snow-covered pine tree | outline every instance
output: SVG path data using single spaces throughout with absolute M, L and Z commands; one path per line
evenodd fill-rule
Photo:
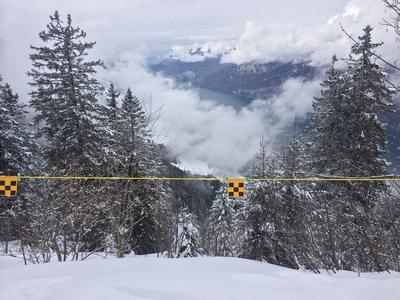
M 78 27 L 73 27 L 71 16 L 68 14 L 66 24 L 61 19 L 59 14 L 56 10 L 50 17 L 50 22 L 47 26 L 47 30 L 41 32 L 39 36 L 45 44 L 39 47 L 30 46 L 35 51 L 30 56 L 33 68 L 27 73 L 32 79 L 31 85 L 35 88 L 31 93 L 32 98 L 30 103 L 36 112 L 35 120 L 40 123 L 40 134 L 46 138 L 47 142 L 45 152 L 50 172 L 59 175 L 98 175 L 98 168 L 104 155 L 102 141 L 103 131 L 98 118 L 100 108 L 96 97 L 102 93 L 103 88 L 94 76 L 97 67 L 102 67 L 103 63 L 99 60 L 88 60 L 88 51 L 92 49 L 95 43 L 85 41 L 86 33 Z
M 33 68 L 27 73 L 32 79 L 31 86 L 33 87 L 30 104 L 36 112 L 35 120 L 38 125 L 40 135 L 46 139 L 43 150 L 44 155 L 47 166 L 46 172 L 51 175 L 101 175 L 107 151 L 104 128 L 100 116 L 102 111 L 96 98 L 102 93 L 103 88 L 94 76 L 97 68 L 103 65 L 100 60 L 89 60 L 87 55 L 96 43 L 85 41 L 86 33 L 78 27 L 73 27 L 71 16 L 67 16 L 66 23 L 61 19 L 59 14 L 56 10 L 50 17 L 50 21 L 46 30 L 40 32 L 39 36 L 43 42 L 42 46 L 36 47 L 32 46 L 33 53 L 30 57 Z M 94 182 L 72 181 L 48 182 L 46 193 L 34 201 L 43 201 L 51 205 L 39 206 L 47 209 L 42 214 L 54 214 L 54 222 L 51 228 L 48 228 L 50 241 L 43 241 L 43 247 L 49 245 L 56 251 L 58 260 L 65 260 L 69 253 L 73 252 L 77 260 L 79 251 L 97 248 L 99 237 L 93 238 L 98 223 L 102 223 L 102 210 L 104 206 L 101 190 L 102 186 Z
M 211 207 L 209 216 L 206 223 L 207 225 L 207 249 L 209 253 L 215 256 L 232 256 L 234 253 L 234 246 L 233 242 L 234 232 L 234 219 L 235 213 L 232 200 L 227 197 L 227 189 L 225 184 L 223 184 L 217 193 L 216 198 L 213 202 Z
M 194 257 L 198 256 L 200 252 L 199 243 L 199 232 L 196 218 L 193 214 L 188 212 L 187 208 L 181 209 L 178 219 L 178 229 L 176 245 L 176 251 L 175 255 L 177 258 L 186 257 Z
M 162 182 L 150 181 L 124 181 L 120 186 L 119 192 L 115 196 L 111 204 L 111 226 L 117 249 L 117 256 L 122 257 L 126 251 L 134 248 L 137 253 L 151 253 L 158 250 L 158 238 L 161 238 L 163 228 L 162 223 L 164 219 L 163 212 L 168 212 L 168 207 L 165 201 L 165 190 Z M 148 119 L 139 100 L 129 88 L 124 96 L 119 115 L 118 128 L 117 155 L 120 166 L 118 170 L 118 176 L 139 177 L 158 177 L 161 172 L 161 160 L 156 146 L 152 140 L 151 133 L 149 129 Z
M 122 166 L 121 158 L 119 154 L 121 149 L 120 145 L 121 139 L 121 131 L 122 125 L 121 110 L 118 104 L 120 95 L 120 92 L 115 87 L 112 82 L 106 92 L 106 104 L 102 108 L 103 113 L 102 120 L 103 126 L 106 130 L 104 139 L 108 149 L 108 153 L 104 160 L 105 162 L 103 174 L 104 172 L 108 176 L 119 176 L 123 167 Z M 104 186 L 108 191 L 108 195 L 113 195 L 112 198 L 118 194 L 115 192 L 121 188 L 121 182 L 107 182 Z
M 344 166 L 344 162 L 338 159 L 342 153 L 342 148 L 346 146 L 347 138 L 343 133 L 345 129 L 348 112 L 348 104 L 350 100 L 349 91 L 349 84 L 350 80 L 348 74 L 336 69 L 335 65 L 338 60 L 336 56 L 333 56 L 331 65 L 327 73 L 327 77 L 321 84 L 321 93 L 320 97 L 314 97 L 313 110 L 310 114 L 310 123 L 308 130 L 314 133 L 311 139 L 311 145 L 310 150 L 312 154 L 312 172 L 316 175 L 339 175 L 343 170 Z
M 279 186 L 277 182 L 265 181 L 255 181 L 247 184 L 244 203 L 237 216 L 237 227 L 240 231 L 239 235 L 243 237 L 240 241 L 240 256 L 248 258 L 267 261 L 271 263 L 277 263 L 275 253 L 275 247 L 274 212 L 278 207 L 279 202 L 276 197 Z M 252 170 L 249 177 L 256 178 L 277 177 L 277 163 L 276 158 L 272 155 L 267 153 L 267 143 L 261 140 L 259 150 L 255 157 Z
M 387 140 L 384 126 L 379 120 L 378 116 L 393 111 L 393 106 L 391 101 L 392 93 L 386 86 L 384 74 L 373 58 L 374 51 L 381 44 L 374 44 L 371 37 L 372 27 L 366 26 L 363 34 L 353 46 L 348 64 L 348 69 L 346 73 L 342 74 L 332 68 L 328 76 L 328 80 L 324 82 L 321 97 L 314 102 L 314 112 L 311 116 L 313 129 L 317 131 L 314 141 L 316 163 L 314 165 L 315 169 L 319 174 L 331 176 L 360 177 L 382 176 L 386 175 L 386 161 L 381 158 L 387 144 Z M 381 238 L 381 229 L 377 224 L 374 208 L 381 195 L 387 188 L 386 184 L 382 182 L 362 181 L 364 182 L 342 182 L 335 184 L 318 184 L 322 187 L 317 200 L 326 213 L 325 224 L 330 233 L 323 239 L 330 242 L 323 247 L 331 250 L 330 260 L 335 268 L 356 269 L 360 271 L 381 271 L 387 268 L 384 256 L 384 247 Z
M 120 97 L 120 93 L 115 87 L 113 83 L 111 83 L 106 93 L 107 96 L 106 101 L 108 112 L 107 110 L 107 115 L 110 122 L 111 123 L 116 122 L 118 118 L 118 98 Z
M 348 105 L 351 100 L 349 95 L 350 85 L 350 79 L 348 74 L 335 68 L 337 57 L 333 56 L 332 63 L 327 73 L 327 77 L 321 84 L 321 95 L 314 98 L 313 111 L 310 115 L 310 123 L 308 130 L 312 132 L 311 141 L 310 169 L 312 175 L 321 176 L 343 176 L 343 170 L 346 166 L 343 157 L 343 152 L 348 142 L 345 133 L 348 129 L 346 123 L 349 114 Z M 311 190 L 313 209 L 314 213 L 312 222 L 315 226 L 315 240 L 318 246 L 314 248 L 317 252 L 313 254 L 319 258 L 320 267 L 336 270 L 344 267 L 341 258 L 347 249 L 342 249 L 343 241 L 347 239 L 347 222 L 343 220 L 344 213 L 342 209 L 348 200 L 343 194 L 343 184 L 332 182 L 316 182 Z
M 24 105 L 20 104 L 18 95 L 14 93 L 11 87 L 7 83 L 3 84 L 1 76 L 0 77 L 0 175 L 10 175 L 14 176 L 18 173 L 28 173 L 34 170 L 34 154 L 38 146 L 33 141 L 33 135 L 25 119 Z M 5 241 L 7 250 L 8 241 L 14 239 L 21 239 L 20 229 L 16 219 L 19 204 L 22 204 L 23 198 L 21 190 L 26 191 L 25 186 L 20 186 L 18 196 L 12 198 L 0 197 L 0 220 L 3 230 L 0 231 L 0 240 Z
M 279 264 L 296 269 L 301 267 L 317 271 L 318 267 L 313 260 L 313 248 L 315 248 L 312 237 L 310 239 L 310 231 L 314 229 L 311 225 L 312 224 L 313 208 L 309 194 L 310 188 L 310 184 L 305 182 L 292 180 L 288 181 L 280 181 L 277 193 L 280 208 L 276 213 L 279 217 L 277 218 L 278 222 L 275 227 L 277 240 L 276 251 L 279 255 Z M 293 133 L 287 145 L 283 146 L 278 155 L 278 166 L 280 176 L 284 178 L 303 178 L 309 176 L 308 163 L 309 159 L 308 148 L 306 144 L 307 138 L 301 134 L 297 128 L 297 120 L 295 120 Z
M 32 163 L 32 152 L 35 147 L 35 143 L 33 143 L 32 133 L 26 122 L 25 117 L 24 105 L 20 104 L 18 95 L 14 93 L 9 84 L 2 84 L 0 76 L 0 175 L 15 175 L 19 172 L 23 173 L 29 171 Z
M 368 26 L 364 30 L 364 34 L 359 38 L 359 42 L 353 45 L 350 58 L 348 61 L 349 66 L 348 71 L 351 81 L 351 87 L 350 94 L 351 100 L 348 104 L 350 113 L 346 122 L 349 127 L 346 132 L 347 136 L 347 146 L 343 149 L 347 152 L 344 154 L 349 162 L 357 162 L 357 168 L 352 164 L 346 164 L 347 168 L 342 169 L 346 176 L 379 176 L 387 174 L 387 162 L 381 158 L 387 145 L 387 138 L 385 132 L 385 126 L 379 120 L 378 114 L 393 112 L 394 108 L 392 101 L 393 92 L 386 86 L 386 76 L 383 72 L 383 68 L 376 64 L 373 54 L 376 48 L 383 44 L 382 43 L 376 44 L 372 43 L 372 27 Z M 386 187 L 385 184 L 373 183 L 374 189 L 371 189 L 372 202 L 375 198 L 374 195 L 378 194 Z M 365 206 L 373 205 L 373 203 L 368 203 L 368 198 L 360 201 L 362 202 L 366 201 Z
M 392 92 L 386 85 L 386 77 L 381 66 L 376 64 L 374 57 L 374 50 L 381 45 L 372 42 L 372 26 L 365 26 L 363 35 L 358 38 L 358 42 L 352 46 L 350 58 L 348 62 L 348 73 L 351 79 L 350 100 L 348 106 L 349 115 L 346 120 L 347 129 L 343 132 L 347 139 L 342 158 L 345 164 L 341 173 L 345 176 L 361 177 L 382 176 L 387 175 L 387 163 L 382 157 L 387 147 L 387 137 L 385 131 L 385 126 L 379 119 L 380 115 L 394 111 L 392 100 Z M 353 232 L 353 243 L 351 247 L 355 249 L 353 255 L 356 259 L 357 269 L 361 271 L 382 271 L 388 268 L 384 254 L 385 248 L 382 238 L 381 229 L 377 224 L 376 216 L 374 210 L 382 194 L 388 188 L 385 182 L 365 182 L 347 183 L 346 192 L 350 200 L 349 207 L 355 224 Z

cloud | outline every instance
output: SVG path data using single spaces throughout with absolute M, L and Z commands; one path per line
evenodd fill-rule
M 217 104 L 213 101 L 201 100 L 198 94 L 192 90 L 185 90 L 178 88 L 174 81 L 148 72 L 144 64 L 145 56 L 134 52 L 127 52 L 120 56 L 111 69 L 106 70 L 101 76 L 108 81 L 116 82 L 119 87 L 125 91 L 129 85 L 148 108 L 150 99 L 154 111 L 161 107 L 163 112 L 157 128 L 162 130 L 163 135 L 158 137 L 162 142 L 166 143 L 172 153 L 179 156 L 183 166 L 198 172 L 230 176 L 238 175 L 242 169 L 253 156 L 260 140 L 263 136 L 272 141 L 294 120 L 295 116 L 304 116 L 309 109 L 313 98 L 318 89 L 318 80 L 311 82 L 304 82 L 300 80 L 290 80 L 284 85 L 282 94 L 273 98 L 269 101 L 257 100 L 252 102 L 249 106 L 237 111 L 231 107 Z
M 203 61 L 207 58 L 214 58 L 227 53 L 231 52 L 234 48 L 234 40 L 226 40 L 222 41 L 218 41 L 196 42 L 193 44 L 181 45 L 177 45 L 173 46 L 171 51 L 168 56 L 174 59 L 187 62 L 198 62 Z
M 384 41 L 385 45 L 379 50 L 385 57 L 395 60 L 398 56 L 393 46 L 394 36 L 392 32 L 382 25 L 383 19 L 387 15 L 383 2 L 375 0 L 353 0 L 346 5 L 342 13 L 334 15 L 326 22 L 319 24 L 306 25 L 292 24 L 273 24 L 256 21 L 249 21 L 237 41 L 235 50 L 223 57 L 223 62 L 244 63 L 254 61 L 258 62 L 285 61 L 310 61 L 311 64 L 318 66 L 328 64 L 333 54 L 346 58 L 349 53 L 352 41 L 341 32 L 340 23 L 353 38 L 362 34 L 362 28 L 369 24 L 376 28 L 373 33 L 375 41 Z

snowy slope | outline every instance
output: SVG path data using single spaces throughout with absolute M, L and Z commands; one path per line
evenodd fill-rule
M 400 274 L 362 274 L 359 278 L 356 273 L 344 272 L 332 276 L 327 274 L 317 275 L 311 273 L 291 270 L 263 263 L 233 258 L 211 258 L 169 259 L 150 257 L 141 257 L 121 259 L 94 260 L 75 263 L 58 263 L 24 266 L 13 258 L 0 256 L 0 300 L 37 299 L 50 300 L 73 299 L 97 300 L 108 299 L 141 299 L 179 300 L 188 299 L 244 299 L 248 300 L 257 299 L 324 299 L 364 299 L 400 299 Z

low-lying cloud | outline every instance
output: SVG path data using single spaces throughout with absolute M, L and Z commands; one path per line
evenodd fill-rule
M 231 176 L 238 175 L 254 154 L 262 137 L 272 141 L 271 147 L 276 137 L 298 116 L 303 116 L 310 108 L 313 97 L 318 91 L 318 80 L 310 82 L 304 82 L 299 79 L 287 81 L 284 85 L 282 93 L 268 101 L 262 100 L 255 100 L 248 106 L 237 111 L 232 107 L 218 104 L 214 101 L 201 100 L 196 91 L 180 89 L 174 81 L 151 73 L 145 68 L 144 57 L 133 52 L 123 54 L 114 64 L 112 68 L 105 71 L 102 77 L 117 84 L 119 88 L 125 90 L 130 86 L 136 95 L 143 101 L 146 107 L 151 106 L 154 111 L 161 108 L 162 112 L 156 132 L 161 132 L 161 135 L 156 134 L 157 139 L 166 144 L 172 153 L 180 158 L 182 166 L 197 172 Z

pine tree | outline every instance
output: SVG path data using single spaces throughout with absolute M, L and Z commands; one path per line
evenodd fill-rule
M 15 175 L 19 172 L 23 173 L 30 170 L 32 162 L 33 153 L 35 145 L 32 141 L 32 134 L 25 120 L 25 106 L 20 104 L 18 99 L 18 95 L 13 93 L 12 89 L 7 83 L 3 85 L 0 78 L 0 175 Z
M 178 238 L 176 242 L 176 257 L 180 258 L 183 257 L 194 257 L 198 256 L 200 251 L 199 246 L 199 233 L 197 224 L 197 220 L 193 214 L 188 212 L 188 210 L 184 207 L 179 215 L 178 232 Z
M 346 73 L 339 72 L 332 67 L 328 74 L 328 79 L 324 82 L 321 96 L 314 101 L 314 112 L 311 116 L 312 128 L 317 132 L 313 139 L 314 153 L 314 170 L 320 175 L 347 177 L 369 177 L 386 175 L 386 162 L 381 158 L 387 145 L 387 141 L 384 124 L 379 121 L 379 116 L 393 110 L 391 100 L 392 92 L 385 86 L 385 75 L 373 59 L 375 49 L 381 45 L 372 43 L 371 33 L 372 27 L 366 26 L 363 34 L 353 46 Z M 362 181 L 364 182 L 343 182 L 317 185 L 319 190 L 313 194 L 323 213 L 319 215 L 323 221 L 319 225 L 327 235 L 322 237 L 323 244 L 321 249 L 331 249 L 327 264 L 334 268 L 356 269 L 360 271 L 381 271 L 387 268 L 385 260 L 381 229 L 378 224 L 374 211 L 381 195 L 388 187 L 382 182 Z
M 368 26 L 364 29 L 364 35 L 359 38 L 359 43 L 353 45 L 349 62 L 348 72 L 351 79 L 351 89 L 350 94 L 351 100 L 348 104 L 350 113 L 346 122 L 349 127 L 346 133 L 347 137 L 346 157 L 349 162 L 357 162 L 358 165 L 356 169 L 353 164 L 348 165 L 344 171 L 346 176 L 377 176 L 386 175 L 387 169 L 387 164 L 381 157 L 387 145 L 387 139 L 384 125 L 379 120 L 378 114 L 393 112 L 392 93 L 386 86 L 386 76 L 383 72 L 381 67 L 377 65 L 373 57 L 374 50 L 383 43 L 377 44 L 372 43 L 371 37 L 372 27 Z M 380 189 L 375 189 L 378 194 Z
M 165 188 L 161 182 L 151 181 L 126 181 L 121 184 L 110 205 L 111 209 L 111 226 L 117 249 L 117 256 L 122 257 L 127 250 L 134 249 L 138 254 L 151 253 L 159 250 L 158 239 L 162 239 L 163 223 L 168 206 L 165 201 L 166 195 Z M 158 177 L 161 172 L 161 161 L 157 147 L 152 140 L 147 117 L 138 98 L 133 95 L 132 90 L 128 89 L 123 99 L 121 108 L 118 114 L 118 132 L 116 144 L 116 151 L 119 164 L 118 171 L 118 176 L 139 177 Z
M 346 123 L 349 114 L 348 105 L 351 100 L 349 93 L 350 89 L 350 78 L 348 74 L 335 68 L 337 59 L 334 55 L 331 66 L 327 72 L 327 79 L 321 83 L 321 97 L 314 97 L 313 111 L 310 115 L 311 123 L 308 129 L 314 133 L 311 137 L 311 157 L 310 161 L 311 174 L 319 176 L 343 176 L 346 162 L 343 158 L 343 152 L 348 142 L 345 133 L 348 129 Z M 347 222 L 343 220 L 343 208 L 348 200 L 343 194 L 343 183 L 317 182 L 311 190 L 314 214 L 311 221 L 316 224 L 315 232 L 318 250 L 314 255 L 320 258 L 320 266 L 325 268 L 335 270 L 347 267 L 339 260 L 346 253 L 346 249 L 342 247 L 344 242 L 347 238 Z
M 109 88 L 106 93 L 107 97 L 106 99 L 108 111 L 107 114 L 109 120 L 111 124 L 116 122 L 118 117 L 117 115 L 118 113 L 118 99 L 120 96 L 120 94 L 116 89 L 113 83 L 111 83 Z
M 234 237 L 234 219 L 235 213 L 232 200 L 227 197 L 227 193 L 226 186 L 223 185 L 217 193 L 216 199 L 213 202 L 207 222 L 207 242 L 209 252 L 216 256 L 233 256 L 234 252 L 233 235 Z
M 280 208 L 276 212 L 279 222 L 276 226 L 277 232 L 277 240 L 278 246 L 276 251 L 279 253 L 279 263 L 284 266 L 298 269 L 301 267 L 317 271 L 318 266 L 316 266 L 313 260 L 313 251 L 314 246 L 309 234 L 312 218 L 313 208 L 310 202 L 309 192 L 311 188 L 309 184 L 301 181 L 289 180 L 291 181 L 279 181 L 279 188 L 277 191 L 277 197 L 280 201 Z M 295 120 L 292 136 L 287 145 L 283 146 L 278 156 L 278 166 L 279 172 L 283 178 L 303 178 L 309 176 L 309 171 L 308 160 L 309 162 L 308 148 L 306 144 L 307 139 L 297 130 L 297 120 Z
M 35 120 L 40 123 L 40 134 L 45 137 L 48 143 L 45 151 L 50 172 L 60 175 L 97 175 L 98 167 L 102 162 L 103 150 L 102 139 L 103 133 L 98 117 L 100 108 L 97 102 L 97 96 L 103 91 L 102 87 L 94 76 L 97 67 L 103 67 L 101 60 L 87 61 L 88 51 L 92 49 L 95 43 L 85 41 L 86 33 L 78 27 L 73 27 L 71 16 L 68 14 L 66 24 L 61 19 L 59 14 L 56 10 L 50 17 L 50 22 L 47 26 L 47 31 L 42 31 L 39 36 L 45 45 L 38 47 L 30 47 L 35 51 L 30 56 L 33 68 L 27 73 L 32 79 L 31 85 L 36 89 L 31 92 L 31 105 L 37 113 Z
M 372 27 L 368 26 L 364 29 L 364 33 L 352 47 L 348 70 L 351 81 L 350 99 L 348 107 L 349 114 L 346 120 L 347 129 L 344 133 L 347 139 L 347 144 L 343 150 L 343 154 L 346 165 L 343 170 L 344 176 L 383 176 L 387 174 L 387 163 L 382 157 L 387 146 L 387 138 L 384 124 L 379 121 L 379 116 L 393 111 L 392 92 L 386 87 L 386 78 L 380 66 L 375 63 L 373 56 L 375 49 L 381 45 L 372 43 Z M 383 192 L 387 190 L 387 185 L 383 182 L 369 182 L 347 184 L 347 193 L 351 201 L 349 207 L 355 224 L 353 232 L 354 252 L 358 270 L 363 271 L 382 271 L 388 268 L 384 256 L 384 246 L 374 210 Z
M 343 147 L 346 147 L 347 138 L 343 133 L 346 129 L 346 122 L 349 112 L 347 107 L 350 100 L 349 91 L 350 87 L 349 84 L 350 80 L 347 74 L 335 68 L 335 64 L 339 60 L 333 55 L 331 66 L 327 72 L 327 79 L 321 83 L 321 97 L 314 97 L 313 107 L 313 111 L 310 115 L 311 123 L 307 129 L 315 133 L 311 139 L 312 145 L 311 149 L 313 158 L 312 163 L 312 171 L 316 175 L 339 175 L 343 171 L 345 162 L 340 159 L 340 155 L 342 155 Z
M 24 105 L 20 104 L 18 95 L 14 93 L 9 84 L 3 84 L 0 75 L 0 175 L 10 175 L 14 176 L 18 173 L 29 173 L 33 171 L 35 166 L 34 159 L 34 155 L 38 146 L 33 142 L 33 135 L 25 119 Z M 0 240 L 6 241 L 6 253 L 9 240 L 22 238 L 17 224 L 18 206 L 23 204 L 25 188 L 20 186 L 19 191 L 16 197 L 8 198 L 0 196 L 0 220 L 3 230 L 0 231 Z
M 104 169 L 104 159 L 107 155 L 106 134 L 103 126 L 104 122 L 100 119 L 101 108 L 96 99 L 104 90 L 95 77 L 96 69 L 104 64 L 99 60 L 92 61 L 87 59 L 90 50 L 94 47 L 95 43 L 85 41 L 86 33 L 78 27 L 73 27 L 71 16 L 67 15 L 67 22 L 62 21 L 57 11 L 50 17 L 50 21 L 45 31 L 40 32 L 39 36 L 43 42 L 43 46 L 31 47 L 34 53 L 30 55 L 32 69 L 27 73 L 32 79 L 31 105 L 36 112 L 35 120 L 39 129 L 39 135 L 45 139 L 43 150 L 46 166 L 46 173 L 53 175 L 68 175 L 99 176 Z M 44 215 L 50 215 L 53 222 L 49 222 L 47 240 L 43 240 L 43 247 L 51 247 L 56 253 L 59 261 L 65 261 L 70 252 L 76 260 L 80 251 L 95 249 L 98 245 L 99 238 L 93 239 L 94 232 L 103 221 L 103 214 L 104 202 L 101 196 L 103 187 L 95 182 L 72 181 L 48 182 L 45 195 L 37 194 L 31 201 L 47 203 L 49 205 L 36 205 L 46 210 L 40 213 Z
M 275 181 L 255 181 L 246 185 L 246 194 L 244 204 L 237 217 L 238 221 L 237 227 L 242 229 L 241 235 L 242 239 L 240 242 L 240 256 L 263 261 L 267 261 L 271 263 L 277 263 L 274 251 L 274 214 L 271 208 L 276 207 L 279 203 L 276 198 L 278 186 Z M 266 143 L 261 141 L 258 153 L 255 155 L 255 159 L 251 172 L 250 177 L 254 178 L 277 177 L 277 171 L 276 158 L 266 152 Z

